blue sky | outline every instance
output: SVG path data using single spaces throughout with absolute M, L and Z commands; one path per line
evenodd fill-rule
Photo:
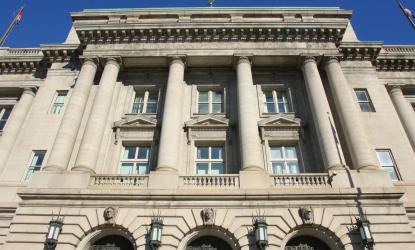
M 26 7 L 21 24 L 13 31 L 5 45 L 9 47 L 37 47 L 41 44 L 59 43 L 64 41 L 71 25 L 70 12 L 74 12 L 94 8 L 134 8 L 157 7 L 207 7 L 207 0 L 2 0 L 0 7 L 0 32 L 4 32 L 20 5 L 25 1 Z M 360 40 L 367 41 L 383 41 L 387 44 L 415 44 L 415 31 L 410 25 L 397 6 L 395 0 L 216 0 L 215 7 L 265 7 L 269 6 L 276 7 L 286 6 L 339 7 L 353 10 L 353 24 Z M 415 0 L 402 0 L 409 8 L 415 11 Z

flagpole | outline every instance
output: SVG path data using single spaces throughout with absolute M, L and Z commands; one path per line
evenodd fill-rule
M 411 11 L 402 4 L 400 0 L 396 0 L 396 1 L 406 17 L 407 17 L 408 21 L 411 23 L 413 28 L 415 29 L 415 23 L 413 19 L 414 17 Z
M 15 16 L 13 20 L 9 26 L 8 27 L 6 31 L 3 35 L 0 40 L 0 47 L 3 47 L 4 44 L 9 35 L 14 27 L 21 16 L 23 10 L 25 6 L 24 5 L 20 7 L 18 12 Z

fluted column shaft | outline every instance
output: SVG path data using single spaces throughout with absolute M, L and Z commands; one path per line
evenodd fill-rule
M 340 152 L 337 147 L 336 142 L 329 119 L 330 109 L 315 59 L 311 57 L 304 60 L 302 69 L 306 85 L 307 92 L 314 123 L 321 150 L 321 151 L 326 169 L 333 169 L 342 167 Z
M 253 82 L 250 58 L 244 57 L 239 57 L 236 65 L 237 81 L 238 116 L 239 120 L 239 135 L 242 170 L 263 170 L 262 156 L 261 151 L 261 145 L 258 127 L 258 114 L 256 90 Z
M 18 102 L 13 109 L 12 113 L 10 117 L 7 122 L 5 129 L 0 139 L 0 173 L 1 173 L 6 164 L 7 159 L 11 151 L 24 122 L 25 118 L 26 118 L 36 94 L 32 88 L 25 88 Z
M 178 172 L 178 158 L 180 151 L 181 133 L 183 130 L 182 111 L 183 113 L 183 95 L 184 75 L 185 65 L 180 57 L 175 57 L 171 59 L 164 106 L 162 124 L 160 138 L 158 157 L 157 171 L 171 171 Z
M 95 168 L 103 136 L 107 122 L 109 112 L 111 105 L 114 87 L 119 73 L 120 66 L 116 59 L 108 58 L 105 65 L 104 69 L 93 104 L 91 112 L 84 133 L 75 165 L 72 169 L 74 171 L 81 171 L 95 173 Z
M 43 169 L 45 171 L 64 171 L 68 166 L 75 142 L 79 129 L 89 95 L 97 69 L 96 63 L 92 60 L 86 60 L 83 65 L 80 72 L 64 114 L 57 134 L 46 165 Z
M 411 143 L 413 150 L 415 150 L 415 113 L 411 105 L 405 98 L 403 94 L 402 90 L 400 86 L 393 86 L 390 90 L 389 92 L 394 105 L 397 112 L 405 130 L 409 140 Z
M 360 113 L 353 98 L 351 89 L 349 87 L 342 70 L 339 61 L 335 58 L 331 58 L 325 64 L 325 68 L 330 86 L 342 129 L 343 129 L 345 135 L 345 139 L 350 153 L 353 164 L 353 168 L 358 169 L 376 169 L 378 166 L 375 156 L 375 152 L 370 147 L 359 114 Z

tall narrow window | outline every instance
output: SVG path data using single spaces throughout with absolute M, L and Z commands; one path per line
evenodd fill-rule
M 53 114 L 59 114 L 62 112 L 65 102 L 66 96 L 67 98 L 68 91 L 64 90 L 60 90 L 56 92 L 53 102 L 51 110 L 52 115 Z
M 134 174 L 145 175 L 149 173 L 150 147 L 146 146 L 124 146 L 123 151 L 121 158 L 120 165 L 120 171 L 119 169 L 120 174 L 126 174 L 130 175 Z
M 32 176 L 35 171 L 39 171 L 41 168 L 46 152 L 47 151 L 41 150 L 35 150 L 34 152 L 33 150 L 32 156 L 25 178 L 25 180 L 27 180 L 31 179 Z
M 223 92 L 221 91 L 199 91 L 198 94 L 198 113 L 222 113 L 224 112 L 223 103 Z
M 272 166 L 272 170 L 274 174 L 296 174 L 300 172 L 299 162 L 298 159 L 297 148 L 294 146 L 278 146 L 274 147 L 270 147 L 271 162 Z
M 11 106 L 0 106 L 0 130 L 1 132 L 4 128 L 9 117 L 13 107 Z
M 158 91 L 145 91 L 141 92 L 136 92 L 132 109 L 132 113 L 157 113 L 158 100 L 159 95 Z
M 358 102 L 359 105 L 362 112 L 375 112 L 375 110 L 372 103 L 369 95 L 366 89 L 354 89 Z
M 281 90 L 283 91 L 279 91 L 274 90 L 270 91 L 263 91 L 264 112 L 269 113 L 275 113 L 273 112 L 284 113 L 292 111 L 290 109 L 288 100 L 287 95 L 287 91 Z
M 196 168 L 195 170 L 197 175 L 210 174 L 224 174 L 224 172 L 223 147 L 213 147 L 207 146 L 205 147 L 197 147 L 196 154 Z
M 396 165 L 393 159 L 391 151 L 386 149 L 381 149 L 383 150 L 376 150 L 377 156 L 380 164 L 383 169 L 387 170 L 389 175 L 392 180 L 400 180 L 396 167 Z

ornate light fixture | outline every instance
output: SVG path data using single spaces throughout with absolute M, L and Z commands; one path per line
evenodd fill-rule
M 367 215 L 362 214 L 359 219 L 357 216 L 356 221 L 356 225 L 358 228 L 362 241 L 362 245 L 363 243 L 364 247 L 370 250 L 372 250 L 375 243 L 370 229 L 370 223 L 366 216 Z
M 262 250 L 263 249 L 265 249 L 268 244 L 267 225 L 265 218 L 262 216 L 255 216 L 253 220 L 255 235 L 255 242 L 258 248 Z
M 150 232 L 149 245 L 151 249 L 158 249 L 161 245 L 161 241 L 163 226 L 164 226 L 163 221 L 161 217 L 156 217 L 152 219 L 152 220 L 150 228 Z
M 58 240 L 58 238 L 62 230 L 63 222 L 63 217 L 59 217 L 59 216 L 55 218 L 52 217 L 52 219 L 49 223 L 48 234 L 47 232 L 46 239 L 44 245 L 44 250 L 54 250 L 56 247 Z

